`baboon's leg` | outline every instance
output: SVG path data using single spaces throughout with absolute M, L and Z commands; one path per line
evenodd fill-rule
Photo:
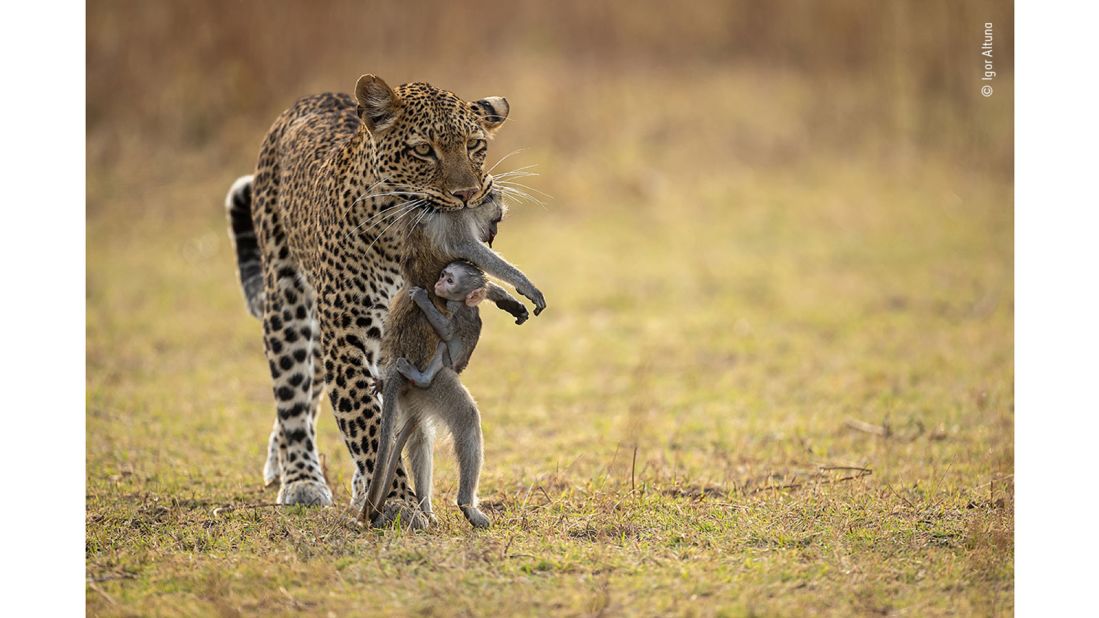
M 366 500 L 368 487 L 379 466 L 377 457 L 381 442 L 379 435 L 384 400 L 374 392 L 375 378 L 386 378 L 376 372 L 382 337 L 381 327 L 384 323 L 387 310 L 383 302 L 356 286 L 352 279 L 339 277 L 330 272 L 323 274 L 318 286 L 318 310 L 322 332 L 326 388 L 338 426 L 355 466 L 351 507 L 360 512 Z M 398 517 L 413 528 L 424 527 L 426 521 L 416 504 L 414 494 L 398 459 L 397 478 L 398 489 L 383 511 L 386 516 Z M 367 271 L 371 268 L 366 257 L 351 253 L 340 253 L 340 246 L 333 246 L 332 258 L 352 270 Z M 383 380 L 384 388 L 401 385 L 403 380 L 394 373 L 393 380 Z
M 409 439 L 408 446 L 410 471 L 414 481 L 414 489 L 421 508 L 424 513 L 430 520 L 434 519 L 433 511 L 431 502 L 432 492 L 434 429 L 426 419 L 417 424 Z
M 420 422 L 418 418 L 401 415 L 406 417 L 392 447 L 385 459 L 379 459 L 379 469 L 372 480 L 371 489 L 377 484 L 379 488 L 376 493 L 386 495 L 385 488 L 390 488 L 388 495 L 394 495 L 399 487 L 394 477 L 397 468 L 400 463 L 403 450 L 405 444 Z M 377 508 L 369 516 L 372 523 L 380 512 L 386 498 L 382 497 L 377 503 Z
M 455 452 L 458 460 L 460 475 L 457 503 L 462 512 L 474 527 L 483 528 L 490 525 L 490 519 L 477 508 L 477 492 L 483 457 L 482 436 L 479 411 L 475 402 L 454 371 L 448 368 L 438 373 L 429 391 L 435 395 L 435 411 L 447 425 L 453 436 Z
M 407 379 L 420 388 L 425 388 L 429 387 L 436 374 L 444 367 L 444 354 L 446 353 L 447 347 L 445 343 L 440 342 L 437 347 L 435 354 L 432 358 L 427 367 L 421 372 L 406 358 L 399 358 L 395 364 L 397 371 Z
M 378 436 L 377 447 L 372 476 L 366 492 L 366 498 L 362 510 L 362 519 L 371 523 L 381 511 L 387 493 L 386 489 L 389 484 L 388 472 L 391 459 L 400 459 L 400 450 L 395 448 L 396 439 L 395 430 L 398 423 L 400 391 L 403 387 L 402 381 L 395 370 L 386 372 L 383 378 L 382 407 Z

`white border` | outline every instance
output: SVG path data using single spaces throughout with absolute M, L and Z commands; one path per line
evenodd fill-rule
M 4 269 L 0 322 L 3 326 L 3 406 L 4 440 L 0 451 L 5 475 L 0 510 L 5 549 L 2 555 L 5 615 L 84 615 L 85 373 L 85 19 L 82 2 L 7 3 L 0 18 L 0 61 L 4 65 L 0 105 L 3 182 L 0 252 Z
M 1095 503 L 1099 413 L 1099 218 L 1094 181 L 1099 174 L 1094 38 L 1097 8 L 1087 3 L 1060 4 L 1023 0 L 1016 7 L 1016 414 L 1016 612 L 1021 616 L 1073 613 L 1094 604 Z M 0 236 L 7 292 L 1 304 L 6 359 L 4 412 L 7 438 L 1 450 L 6 474 L 1 520 L 7 545 L 3 558 L 6 613 L 81 615 L 84 611 L 84 286 L 85 282 L 84 175 L 85 24 L 82 4 L 7 5 L 0 23 L 0 56 L 3 66 L 4 170 L 4 215 Z
M 1099 479 L 1099 358 L 1099 216 L 1095 182 L 1099 175 L 1099 157 L 1096 153 L 1098 99 L 1095 93 L 1095 26 L 1098 13 L 1095 3 L 1056 3 L 1025 0 L 1016 4 L 1016 476 L 1016 611 L 1019 616 L 1079 615 L 1082 610 L 1095 607 L 1097 490 Z

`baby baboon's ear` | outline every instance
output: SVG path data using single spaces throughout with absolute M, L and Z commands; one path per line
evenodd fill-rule
M 487 295 L 487 287 L 481 287 L 470 292 L 467 296 L 465 302 L 467 306 L 473 307 L 484 301 Z
M 510 109 L 508 102 L 504 97 L 489 97 L 473 102 L 471 105 L 474 111 L 479 117 L 482 125 L 486 131 L 490 134 L 494 133 L 504 122 L 507 119 Z
M 358 115 L 370 131 L 375 133 L 383 131 L 391 126 L 399 116 L 401 104 L 399 97 L 382 79 L 371 74 L 366 74 L 359 78 L 355 90 L 355 94 L 358 105 Z

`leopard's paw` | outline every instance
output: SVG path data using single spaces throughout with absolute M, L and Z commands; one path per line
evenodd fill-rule
M 285 505 L 328 506 L 332 505 L 332 493 L 325 483 L 312 480 L 301 480 L 282 485 L 278 494 L 277 503 Z
M 372 522 L 375 527 L 386 527 L 396 524 L 403 528 L 415 530 L 426 530 L 432 523 L 419 507 L 407 502 L 392 499 L 387 501 L 381 512 Z

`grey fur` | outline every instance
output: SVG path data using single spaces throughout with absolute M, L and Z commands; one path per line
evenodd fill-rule
M 474 527 L 487 527 L 491 522 L 477 507 L 477 490 L 483 458 L 482 436 L 478 406 L 458 377 L 475 345 L 481 323 L 474 306 L 475 334 L 453 332 L 453 320 L 439 320 L 440 314 L 430 297 L 427 302 L 438 316 L 431 314 L 409 293 L 412 286 L 429 287 L 446 264 L 461 258 L 514 286 L 519 293 L 535 302 L 535 316 L 546 306 L 544 297 L 525 275 L 480 241 L 465 242 L 466 235 L 487 242 L 504 212 L 497 199 L 491 199 L 466 218 L 434 218 L 412 228 L 401 270 L 407 286 L 391 302 L 383 345 L 382 408 L 377 459 L 361 517 L 375 523 L 383 519 L 385 499 L 405 443 L 414 437 L 410 467 L 421 508 L 429 519 L 434 516 L 431 509 L 432 443 L 431 419 L 443 422 L 452 434 L 460 472 L 457 505 Z M 398 359 L 407 359 L 408 364 L 430 367 L 443 346 L 453 362 L 439 367 L 423 389 L 411 385 L 398 370 Z M 527 319 L 526 309 L 498 285 L 487 285 L 486 296 L 514 316 L 520 325 Z M 458 349 L 450 349 L 447 340 L 464 334 L 466 338 Z

